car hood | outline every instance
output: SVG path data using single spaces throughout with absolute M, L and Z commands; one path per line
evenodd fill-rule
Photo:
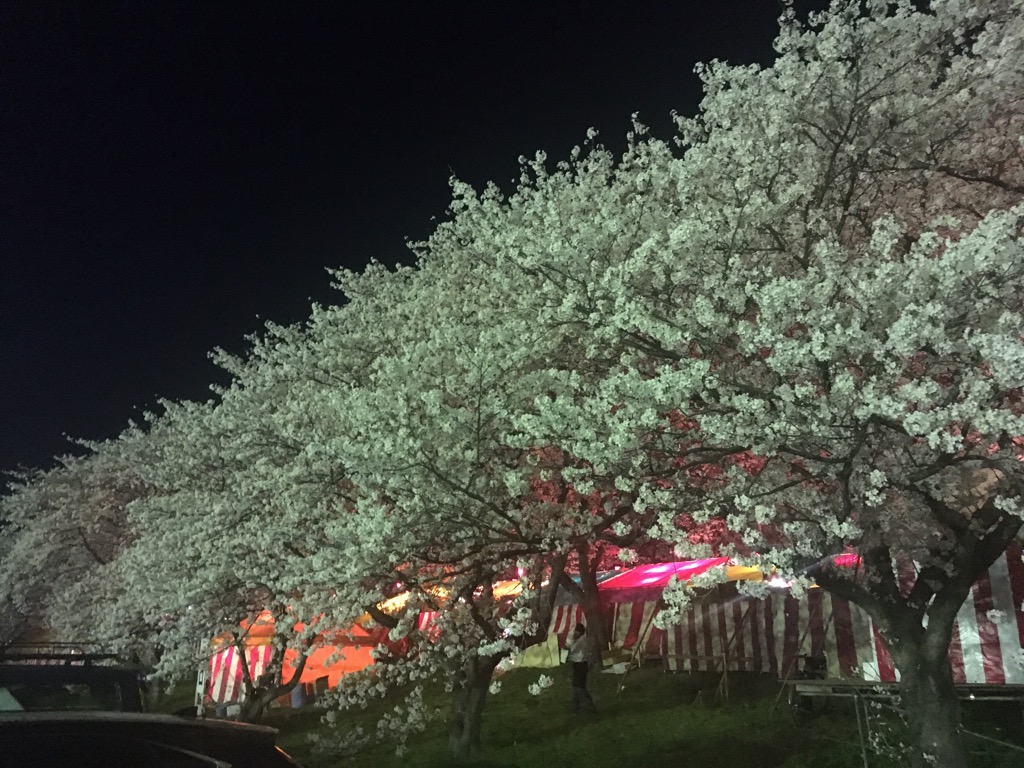
M 277 730 L 269 727 L 214 720 L 195 720 L 169 715 L 105 712 L 0 712 L 0 742 L 14 745 L 28 765 L 34 753 L 36 760 L 54 755 L 54 751 L 83 740 L 94 746 L 101 742 L 112 745 L 149 743 L 173 746 L 218 759 L 236 766 L 266 766 L 274 768 L 297 765 L 275 747 Z

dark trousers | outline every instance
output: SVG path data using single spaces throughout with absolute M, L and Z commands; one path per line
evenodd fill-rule
M 572 687 L 572 693 L 571 708 L 573 712 L 595 712 L 596 708 L 592 698 L 587 688 L 587 679 L 589 667 L 588 661 L 571 663 Z

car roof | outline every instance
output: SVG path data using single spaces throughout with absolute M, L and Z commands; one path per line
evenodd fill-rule
M 47 652 L 25 651 L 10 648 L 0 651 L 0 666 L 20 665 L 70 667 L 100 667 L 104 668 L 115 667 L 143 670 L 137 665 L 126 663 L 119 655 L 110 653 L 56 652 Z
M 0 682 L 23 682 L 45 680 L 76 682 L 94 680 L 136 680 L 143 674 L 140 668 L 116 666 L 98 666 L 56 665 L 17 663 L 10 664 L 0 663 Z

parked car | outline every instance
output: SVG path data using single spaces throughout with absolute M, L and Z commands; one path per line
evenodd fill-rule
M 161 768 L 301 768 L 296 762 L 276 746 L 277 729 L 226 721 L 188 719 L 172 715 L 94 711 L 90 712 L 0 712 L 0 764 L 10 768 Z
M 88 768 L 299 768 L 298 764 L 276 746 L 276 729 L 230 722 L 145 713 L 145 670 L 121 663 L 109 654 L 6 652 L 0 656 L 0 764 L 6 768 L 62 768 L 69 766 Z
M 145 671 L 139 667 L 118 663 L 117 657 L 110 654 L 24 653 L 9 651 L 0 656 L 0 711 L 98 711 L 141 712 L 145 710 Z

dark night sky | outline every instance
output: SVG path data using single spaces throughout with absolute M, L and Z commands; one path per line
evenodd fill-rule
M 324 266 L 362 267 L 373 256 L 389 264 L 406 257 L 405 238 L 424 239 L 447 206 L 451 172 L 478 186 L 491 179 L 506 185 L 517 172 L 517 156 L 545 149 L 553 160 L 564 158 L 592 125 L 612 148 L 621 149 L 634 110 L 660 136 L 670 136 L 670 110 L 694 115 L 701 94 L 693 63 L 712 58 L 770 64 L 778 0 L 593 1 L 468 0 L 242 3 L 205 1 L 7 2 L 0 11 L 0 469 L 49 465 L 51 457 L 70 450 L 64 435 L 93 439 L 112 437 L 159 398 L 206 399 L 218 373 L 206 353 L 217 345 L 237 352 L 266 319 L 289 324 L 307 316 L 311 302 L 335 302 Z M 801 15 L 825 2 L 796 0 Z

